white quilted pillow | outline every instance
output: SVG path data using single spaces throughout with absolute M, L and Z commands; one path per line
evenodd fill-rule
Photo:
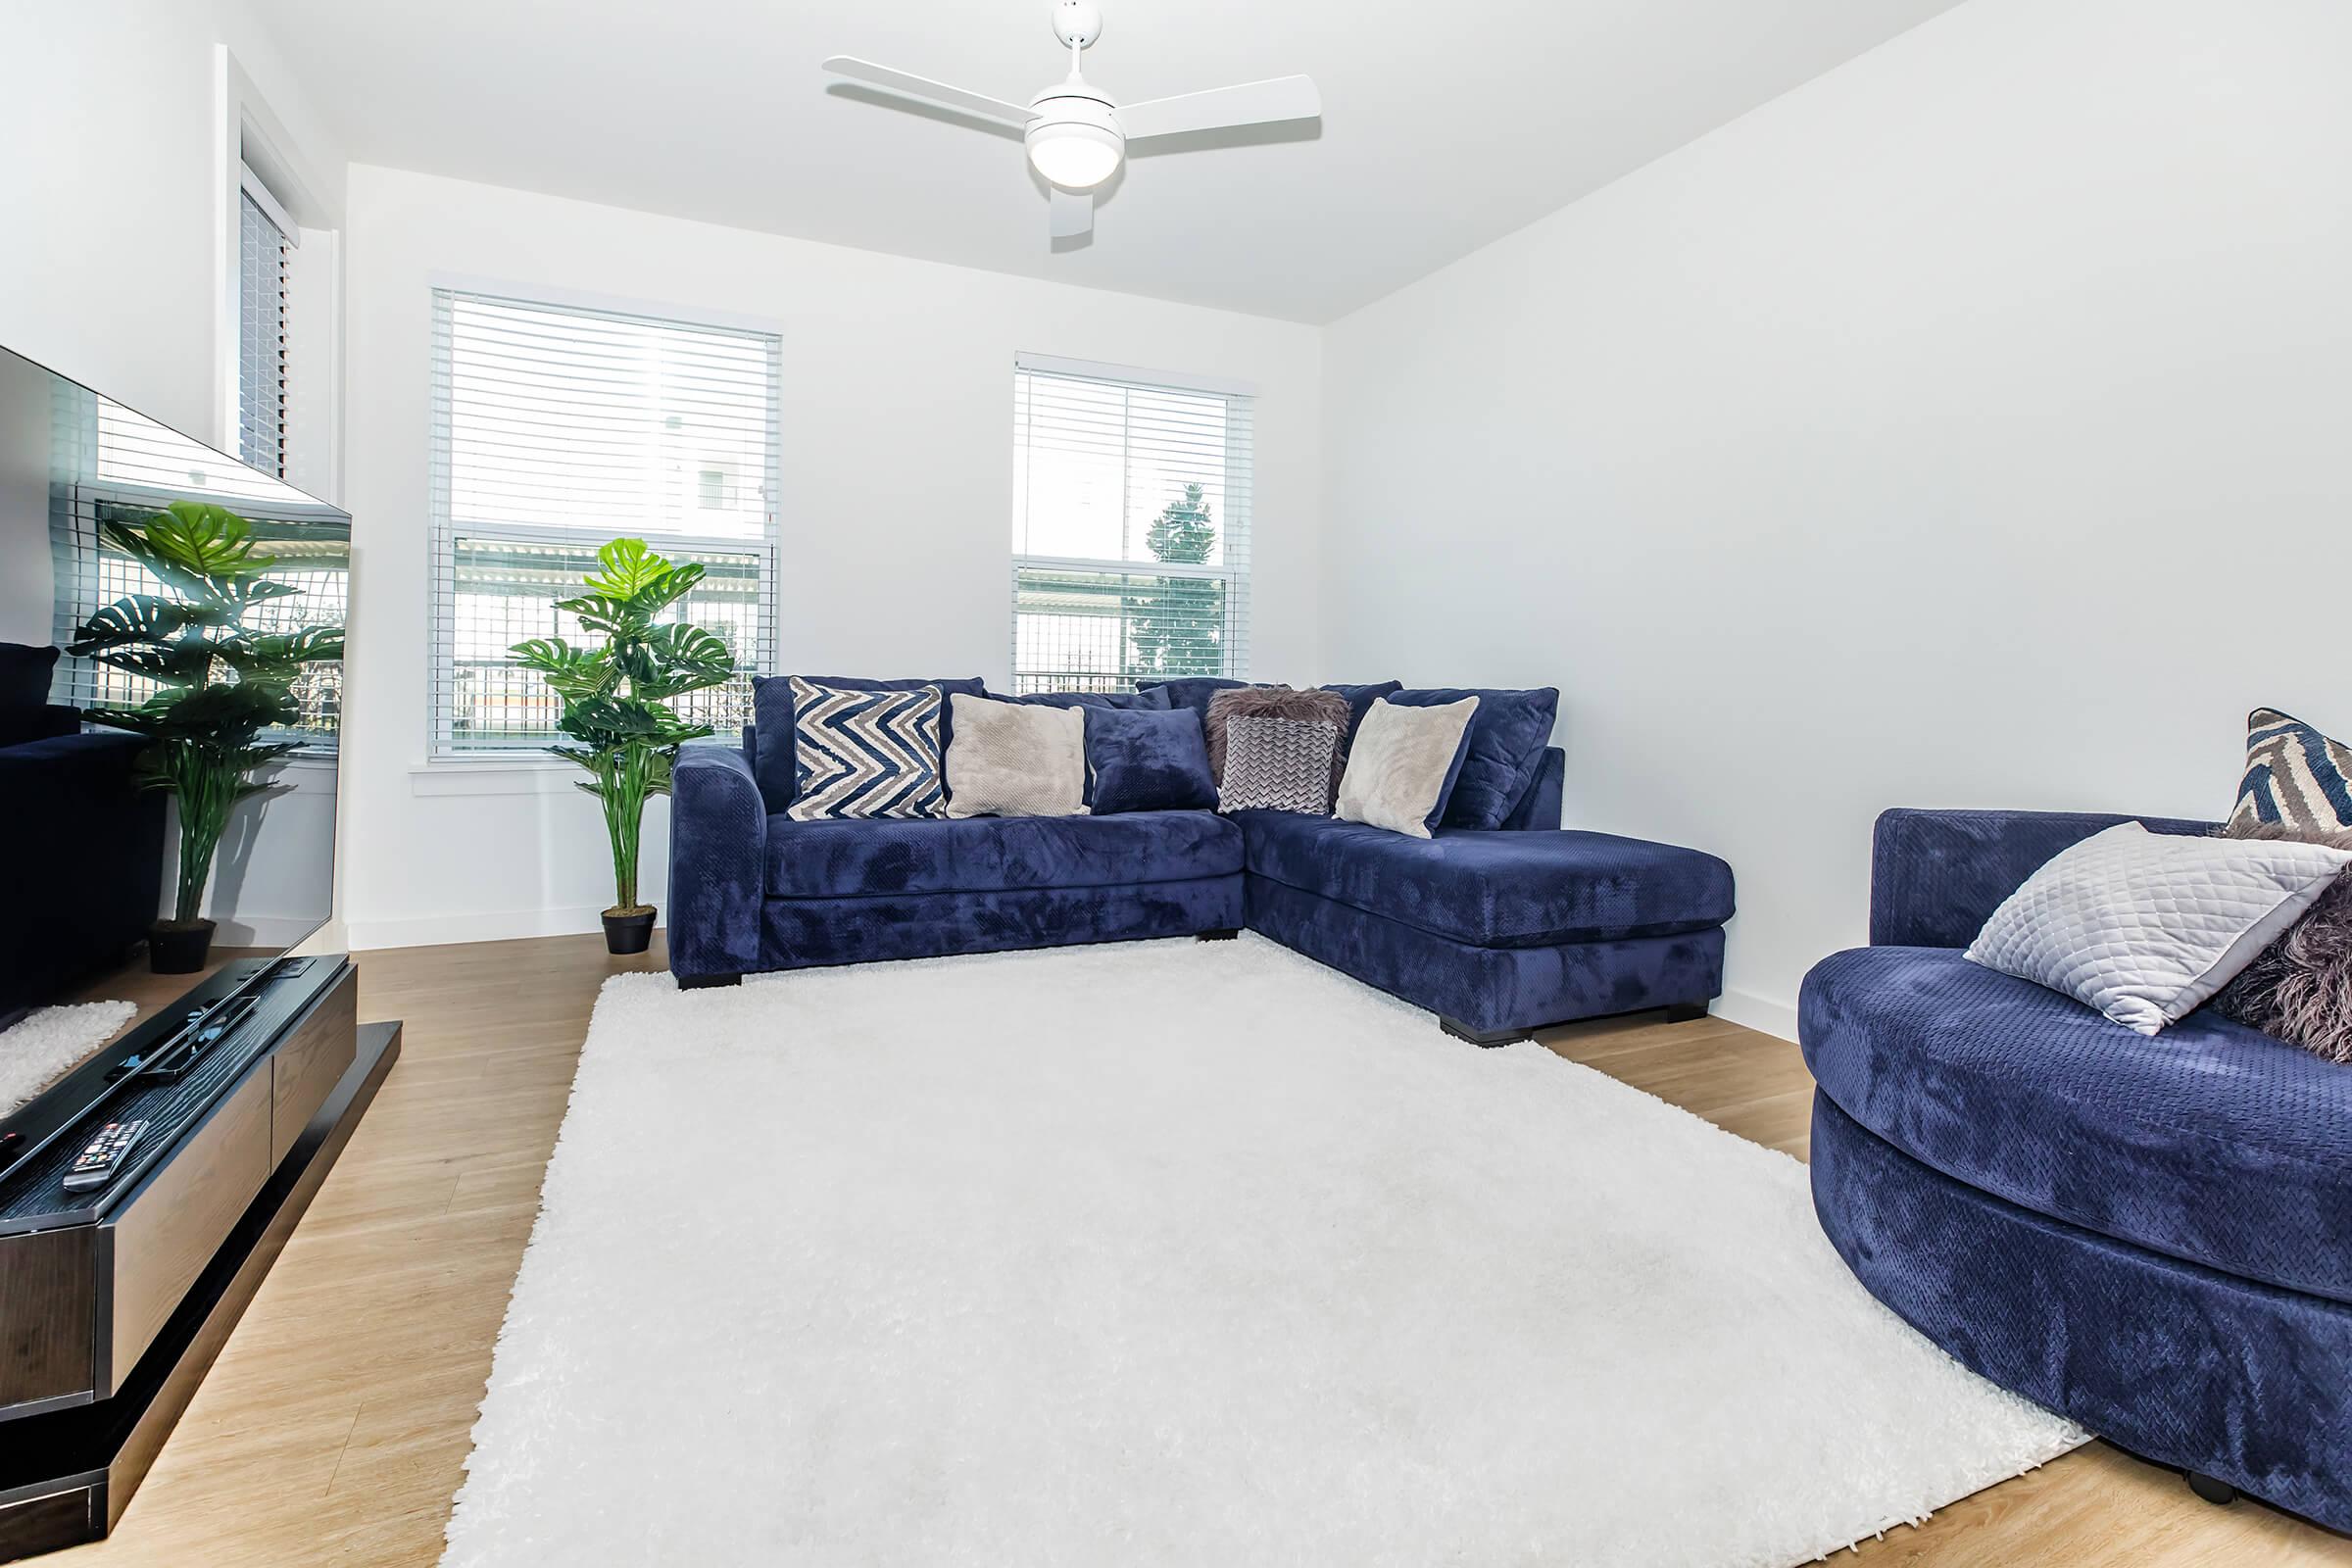
M 2072 996 L 2142 1035 L 2153 1036 L 2208 1000 L 2297 920 L 2352 861 L 2352 852 L 2284 840 L 2243 840 L 2153 834 L 2138 822 L 2125 822 L 2094 835 L 2053 857 L 1994 911 L 1966 955 L 1970 960 Z

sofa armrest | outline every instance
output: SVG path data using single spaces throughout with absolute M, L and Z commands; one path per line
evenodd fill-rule
M 2123 814 L 2034 811 L 1895 809 L 1879 816 L 1874 832 L 1870 910 L 1871 945 L 1966 948 L 1999 905 L 2054 855 L 2091 835 L 2134 818 Z M 2153 832 L 2191 835 L 2211 834 L 2214 823 L 2156 817 L 2138 817 Z
M 672 973 L 691 978 L 745 973 L 758 969 L 767 817 L 749 760 L 741 750 L 725 744 L 690 744 L 682 749 L 673 771 L 670 833 L 668 955 Z
M 1562 810 L 1565 754 L 1561 748 L 1546 748 L 1533 782 L 1501 826 L 1507 830 L 1557 830 L 1563 826 Z

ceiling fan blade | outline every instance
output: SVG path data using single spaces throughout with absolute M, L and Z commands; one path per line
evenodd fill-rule
M 971 115 L 1020 126 L 1035 117 L 1034 111 L 1018 105 L 851 57 L 832 57 L 823 62 L 826 72 L 946 106 Z
M 1114 113 L 1128 140 L 1208 129 L 1319 117 L 1320 97 L 1309 76 L 1295 75 L 1121 106 Z
M 1053 238 L 1066 238 L 1082 236 L 1092 232 L 1094 220 L 1094 199 L 1091 191 L 1071 191 L 1057 186 L 1051 189 L 1050 233 Z

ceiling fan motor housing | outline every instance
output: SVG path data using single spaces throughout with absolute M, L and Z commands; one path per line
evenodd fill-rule
M 1091 0 L 1059 0 L 1054 15 L 1054 28 L 1055 35 L 1064 46 L 1083 49 L 1092 45 L 1100 38 L 1102 28 L 1101 9 Z

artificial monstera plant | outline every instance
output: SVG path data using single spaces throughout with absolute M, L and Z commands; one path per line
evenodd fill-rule
M 555 607 L 575 616 L 584 631 L 602 636 L 603 646 L 574 646 L 560 637 L 530 639 L 510 650 L 523 665 L 539 671 L 564 703 L 558 726 L 568 742 L 548 748 L 592 775 L 578 786 L 599 799 L 606 819 L 615 876 L 616 904 L 604 914 L 610 950 L 618 954 L 645 950 L 656 910 L 639 899 L 638 872 L 644 806 L 650 796 L 667 794 L 679 745 L 714 731 L 679 717 L 666 704 L 682 694 L 725 683 L 736 671 L 734 653 L 720 637 L 689 623 L 658 619 L 701 582 L 706 569 L 699 564 L 673 564 L 633 537 L 605 544 L 598 554 L 599 571 L 584 580 L 585 593 Z
M 105 517 L 98 525 L 102 542 L 138 563 L 165 591 L 125 595 L 85 619 L 67 652 L 152 681 L 155 692 L 135 708 L 91 708 L 85 716 L 96 723 L 141 734 L 152 743 L 140 760 L 145 784 L 170 792 L 177 803 L 179 839 L 173 917 L 157 923 L 149 946 L 156 968 L 177 973 L 202 967 L 214 925 L 200 914 L 217 850 L 235 803 L 268 787 L 257 771 L 304 743 L 264 736 L 295 726 L 300 707 L 290 689 L 306 665 L 343 658 L 343 628 L 328 624 L 269 633 L 244 624 L 256 606 L 304 591 L 267 576 L 275 559 L 256 552 L 248 519 L 213 504 L 179 500 L 159 513 Z

